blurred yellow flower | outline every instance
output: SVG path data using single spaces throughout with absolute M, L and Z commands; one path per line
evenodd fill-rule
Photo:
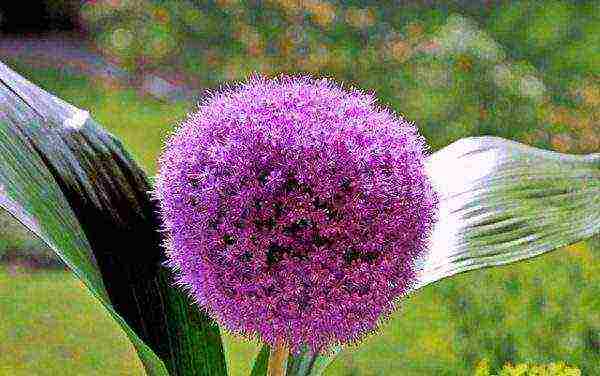
M 375 14 L 373 10 L 369 8 L 363 8 L 349 7 L 345 13 L 345 21 L 350 25 L 357 28 L 366 28 L 371 26 L 375 24 L 376 20 Z
M 490 371 L 489 362 L 487 359 L 482 359 L 477 365 L 475 371 L 474 376 L 488 376 L 490 375 Z
M 507 363 L 497 376 L 581 376 L 581 371 L 577 368 L 568 366 L 563 362 L 559 362 L 557 363 L 552 363 L 545 365 L 531 365 L 526 363 L 514 365 Z M 492 376 L 489 363 L 488 359 L 482 359 L 478 364 L 475 370 L 474 376 Z
M 160 7 L 156 7 L 153 12 L 153 17 L 157 22 L 165 24 L 170 22 L 170 15 L 168 11 L 164 8 Z
M 389 42 L 386 47 L 386 50 L 390 58 L 399 62 L 404 62 L 408 60 L 412 55 L 412 51 L 410 44 L 404 40 L 400 39 L 396 39 Z
M 456 64 L 459 70 L 467 72 L 471 70 L 473 65 L 473 63 L 471 59 L 468 55 L 464 54 L 461 54 L 458 58 L 456 62 Z
M 319 0 L 307 0 L 303 2 L 304 7 L 310 14 L 315 23 L 325 28 L 331 25 L 335 19 L 336 11 L 336 6 L 328 2 Z
M 584 129 L 581 133 L 579 140 L 579 148 L 581 152 L 591 153 L 600 151 L 600 131 L 594 129 L 590 127 L 591 128 Z
M 561 133 L 553 136 L 552 135 L 551 144 L 553 149 L 560 152 L 565 153 L 572 149 L 574 145 L 573 144 L 573 140 L 571 136 L 567 134 L 563 133 Z
M 581 372 L 579 369 L 567 366 L 562 362 L 560 363 L 553 363 L 546 365 L 535 365 L 521 364 L 513 366 L 509 364 L 505 365 L 499 376 L 580 376 Z
M 424 34 L 424 29 L 422 25 L 418 22 L 411 22 L 406 28 L 408 40 L 409 40 L 411 44 L 414 44 L 420 42 Z
M 299 14 L 302 9 L 300 0 L 272 0 L 272 4 L 273 3 L 277 5 L 289 16 L 294 16 L 298 14 Z

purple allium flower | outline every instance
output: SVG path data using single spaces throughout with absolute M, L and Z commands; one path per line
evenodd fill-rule
M 281 77 L 274 79 L 253 76 L 249 81 L 209 96 L 181 125 L 170 139 L 159 161 L 160 169 L 155 193 L 160 201 L 162 221 L 168 237 L 166 244 L 169 263 L 176 271 L 178 281 L 208 313 L 227 329 L 258 338 L 270 344 L 284 343 L 295 352 L 305 345 L 314 350 L 325 350 L 331 345 L 356 341 L 375 329 L 380 321 L 394 309 L 394 300 L 410 290 L 417 278 L 415 260 L 425 253 L 437 210 L 437 199 L 424 170 L 424 141 L 412 124 L 376 105 L 374 97 L 356 90 L 345 90 L 330 80 L 318 80 L 307 77 Z

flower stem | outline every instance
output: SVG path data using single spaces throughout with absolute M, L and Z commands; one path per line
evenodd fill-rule
M 284 344 L 279 344 L 272 347 L 271 348 L 268 366 L 268 376 L 286 376 L 287 361 L 289 350 Z

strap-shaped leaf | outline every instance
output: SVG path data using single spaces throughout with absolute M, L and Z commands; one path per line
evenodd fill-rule
M 553 250 L 588 238 L 600 232 L 600 154 L 582 155 L 569 155 L 543 150 L 495 137 L 474 137 L 458 141 L 432 155 L 428 160 L 426 168 L 440 197 L 440 217 L 433 232 L 431 249 L 423 263 L 420 282 L 417 288 L 459 273 L 491 266 L 502 265 L 534 257 Z
M 268 365 L 270 353 L 270 346 L 265 344 L 261 348 L 255 359 L 253 367 L 250 376 L 266 376 L 268 369 Z
M 219 375 L 226 375 L 225 361 L 218 327 L 192 305 L 190 299 L 173 286 L 170 272 L 162 266 L 162 255 L 155 204 L 149 197 L 150 186 L 146 176 L 117 140 L 90 118 L 88 114 L 43 91 L 0 63 L 0 204 L 52 248 L 100 301 L 115 320 L 120 324 L 135 346 L 147 372 L 156 375 Z

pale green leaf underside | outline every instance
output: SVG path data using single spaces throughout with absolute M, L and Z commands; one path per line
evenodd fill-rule
M 432 155 L 427 162 L 427 170 L 440 197 L 440 217 L 433 234 L 430 252 L 423 261 L 418 288 L 462 272 L 498 265 L 502 265 L 534 257 L 561 247 L 589 238 L 600 231 L 600 154 L 584 155 L 568 155 L 539 149 L 496 137 L 474 137 L 458 141 Z

